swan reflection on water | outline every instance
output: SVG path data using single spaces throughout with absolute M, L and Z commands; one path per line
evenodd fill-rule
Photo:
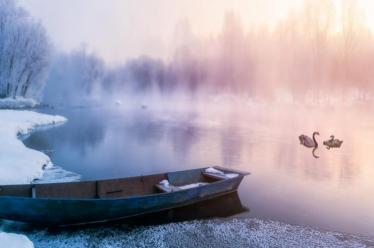
M 299 138 L 300 144 L 308 148 L 313 148 L 312 153 L 313 157 L 315 158 L 319 158 L 319 156 L 315 155 L 315 152 L 318 148 L 318 143 L 315 136 L 320 134 L 318 133 L 320 132 L 313 132 L 312 138 L 308 137 L 308 136 L 303 134 L 299 136 Z
M 315 147 L 314 149 L 313 147 L 312 153 L 313 157 L 317 159 L 320 157 L 316 155 L 315 152 L 318 148 L 319 147 Z

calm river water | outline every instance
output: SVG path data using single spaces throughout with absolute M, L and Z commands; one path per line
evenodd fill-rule
M 214 165 L 220 165 L 250 171 L 251 175 L 244 179 L 239 191 L 241 202 L 251 210 L 243 214 L 264 219 L 273 219 L 304 226 L 311 226 L 328 230 L 374 236 L 374 109 L 367 107 L 305 107 L 294 105 L 283 106 L 267 105 L 250 105 L 241 107 L 224 107 L 217 106 L 213 109 L 195 108 L 177 111 L 154 109 L 145 106 L 130 110 L 124 107 L 100 108 L 51 109 L 39 111 L 62 115 L 70 119 L 64 126 L 35 132 L 24 141 L 27 146 L 43 151 L 50 156 L 54 164 L 81 175 L 83 179 L 94 179 L 131 176 Z M 299 134 L 311 135 L 316 129 L 321 134 L 318 138 L 320 146 L 315 152 L 319 159 L 312 157 L 312 150 L 301 146 L 298 139 Z M 342 148 L 328 150 L 322 146 L 322 141 L 328 139 L 331 134 L 344 141 Z

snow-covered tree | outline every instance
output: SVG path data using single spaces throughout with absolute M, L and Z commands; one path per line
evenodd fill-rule
M 32 19 L 25 10 L 17 6 L 13 0 L 0 0 L 0 98 L 21 96 L 24 97 L 38 97 L 42 88 L 49 62 L 49 57 L 50 45 L 44 29 L 41 24 Z

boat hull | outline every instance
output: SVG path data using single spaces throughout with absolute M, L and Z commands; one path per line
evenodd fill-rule
M 218 181 L 204 186 L 168 193 L 164 193 L 141 196 L 132 196 L 121 199 L 45 199 L 22 197 L 14 197 L 4 196 L 0 197 L 0 218 L 37 224 L 53 226 L 58 226 L 100 222 L 110 221 L 174 208 L 192 204 L 223 195 L 232 192 L 236 191 L 244 176 L 240 175 L 238 177 L 226 180 Z

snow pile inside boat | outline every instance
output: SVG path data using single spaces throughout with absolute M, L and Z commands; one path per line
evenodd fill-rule
M 169 187 L 170 185 L 169 181 L 165 179 L 163 180 L 159 183 L 159 184 L 165 187 Z
M 34 246 L 32 242 L 24 235 L 9 233 L 0 232 L 0 241 L 1 247 L 12 248 L 34 248 Z
M 170 184 L 171 183 L 167 180 L 165 179 L 161 181 L 158 184 L 160 190 L 166 192 L 172 192 L 182 190 L 190 189 L 206 185 L 209 183 L 201 182 L 184 185 L 177 186 Z
M 61 116 L 57 116 L 43 114 L 30 111 L 6 110 L 0 110 L 0 163 L 0 184 L 18 184 L 29 183 L 35 179 L 41 177 L 43 173 L 43 168 L 52 166 L 52 164 L 49 157 L 43 153 L 26 147 L 20 139 L 23 138 L 31 132 L 36 129 L 64 123 L 68 120 Z
M 222 171 L 216 169 L 212 167 L 210 167 L 204 170 L 206 171 L 204 172 L 215 175 L 216 176 L 222 177 L 224 179 L 229 179 L 237 177 L 239 175 L 236 173 L 225 173 Z
M 178 188 L 182 189 L 182 190 L 194 188 L 201 186 L 207 185 L 209 183 L 200 182 L 199 183 L 195 183 L 181 186 L 178 186 Z
M 215 174 L 222 175 L 226 174 L 225 173 L 212 167 L 210 167 L 206 169 L 205 172 Z
M 238 174 L 234 173 L 226 173 L 228 174 L 224 174 L 226 178 L 234 178 L 238 176 Z

